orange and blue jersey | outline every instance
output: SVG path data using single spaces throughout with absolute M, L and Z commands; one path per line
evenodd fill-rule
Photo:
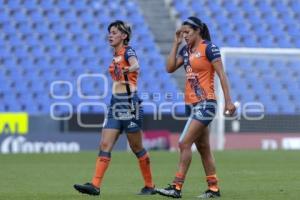
M 220 51 L 218 47 L 212 43 L 208 41 L 204 40 L 204 41 L 200 43 L 194 52 L 190 52 L 187 45 L 180 50 L 179 54 L 183 59 L 184 63 L 183 63 L 186 73 L 185 99 L 186 104 L 193 104 L 201 101 L 210 99 L 215 100 L 216 98 L 215 94 L 214 81 L 214 77 L 215 71 L 212 63 L 220 59 L 221 57 Z
M 107 114 L 105 122 L 103 126 L 104 129 L 116 129 L 120 131 L 121 134 L 124 131 L 128 133 L 135 133 L 141 130 L 142 126 L 143 114 L 143 110 L 141 104 L 141 99 L 138 97 L 137 92 L 133 92 L 131 97 L 128 97 L 128 93 L 123 93 L 113 94 L 110 101 L 109 110 Z M 130 66 L 129 62 L 129 58 L 133 56 L 137 58 L 135 51 L 130 46 L 126 46 L 114 54 L 113 61 L 109 67 L 109 71 L 113 80 L 116 81 L 125 82 L 125 78 L 123 72 L 122 74 L 122 70 Z M 136 71 L 127 73 L 129 83 L 135 85 L 136 87 L 138 75 L 138 71 Z M 134 107 L 134 115 L 132 115 L 132 108 L 128 101 L 129 98 L 131 98 L 131 102 Z
M 129 58 L 133 56 L 137 58 L 137 56 L 133 48 L 129 46 L 126 46 L 114 54 L 113 60 L 110 66 L 109 67 L 109 71 L 113 80 L 116 81 L 118 81 L 125 82 L 123 72 L 122 74 L 122 69 L 125 69 L 125 67 L 129 67 L 130 66 L 129 61 L 128 63 Z M 136 71 L 128 73 L 128 79 L 129 83 L 135 86 L 137 85 L 138 71 Z

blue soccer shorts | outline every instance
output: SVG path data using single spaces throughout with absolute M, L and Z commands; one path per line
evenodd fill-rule
M 131 105 L 129 102 L 127 93 L 122 93 L 120 94 L 114 94 L 111 99 L 110 104 L 108 107 L 108 113 L 105 120 L 103 128 L 106 129 L 116 129 L 120 131 L 121 134 L 124 130 L 127 133 L 132 133 L 140 131 L 142 129 L 143 113 L 143 109 L 141 105 L 142 100 L 138 97 L 137 93 L 133 93 L 131 96 L 132 103 Z M 133 110 L 132 108 L 132 104 L 134 108 Z
M 199 121 L 206 126 L 208 126 L 214 118 L 216 114 L 217 106 L 217 101 L 212 99 L 208 99 L 210 100 L 205 100 L 194 104 L 192 105 L 186 105 L 186 115 L 190 117 L 189 120 L 190 122 L 190 119 L 194 119 L 198 121 Z

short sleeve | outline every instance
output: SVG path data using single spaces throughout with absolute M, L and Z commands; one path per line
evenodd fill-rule
M 183 46 L 180 51 L 179 50 L 178 56 L 184 57 L 184 55 L 185 55 L 187 51 L 187 47 L 185 46 Z
M 211 43 L 207 45 L 206 50 L 206 56 L 210 62 L 212 62 L 216 59 L 221 58 L 221 54 L 219 48 L 215 45 Z
M 131 47 L 127 47 L 125 53 L 125 60 L 128 61 L 130 57 L 134 56 L 134 57 L 138 58 L 137 57 L 135 50 Z

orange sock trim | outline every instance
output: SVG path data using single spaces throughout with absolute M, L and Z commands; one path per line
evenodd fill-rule
M 182 189 L 185 177 L 185 175 L 179 172 L 177 172 L 173 181 L 173 185 L 175 185 L 175 187 L 177 190 L 181 190 Z
M 176 177 L 184 179 L 185 177 L 185 175 L 179 172 L 177 172 L 176 175 Z
M 101 157 L 101 156 L 97 158 L 96 163 L 95 173 L 94 176 L 92 180 L 92 184 L 97 187 L 100 188 L 104 175 L 109 165 L 111 159 L 107 157 Z
M 153 180 L 152 181 L 152 176 L 150 164 L 150 159 L 148 153 L 147 153 L 142 156 L 138 158 L 140 170 L 143 177 L 145 186 L 150 187 L 154 187 Z
M 216 192 L 217 191 L 219 190 L 218 183 L 217 175 L 216 174 L 212 175 L 206 176 L 206 179 L 208 186 L 209 189 Z

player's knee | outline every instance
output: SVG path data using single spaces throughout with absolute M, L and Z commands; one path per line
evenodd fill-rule
M 197 148 L 200 153 L 205 152 L 208 150 L 209 150 L 210 147 L 208 143 L 206 142 L 198 142 L 197 144 Z
M 179 141 L 179 145 L 178 143 L 180 151 L 187 150 L 185 149 L 190 149 L 191 148 L 191 144 L 190 143 L 181 141 L 180 143 Z
M 141 144 L 135 143 L 133 143 L 129 145 L 131 149 L 134 153 L 141 151 L 143 148 Z

